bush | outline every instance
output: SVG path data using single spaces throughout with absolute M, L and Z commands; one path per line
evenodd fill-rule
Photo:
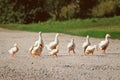
M 104 0 L 100 2 L 99 3 L 99 4 L 95 6 L 92 10 L 92 16 L 97 17 L 102 17 L 115 15 L 113 13 L 115 12 L 116 4 L 116 2 L 112 0 Z
M 77 8 L 79 8 L 74 4 L 72 3 L 66 6 L 62 7 L 60 15 L 61 18 L 68 20 L 73 18 L 75 14 L 76 12 L 77 14 L 76 9 Z M 77 10 L 78 12 L 80 11 L 78 10 Z

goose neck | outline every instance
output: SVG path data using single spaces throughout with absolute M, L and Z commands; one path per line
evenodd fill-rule
M 41 41 L 42 40 L 42 36 L 40 34 L 39 36 L 39 41 Z
M 58 41 L 58 35 L 56 35 L 55 38 L 55 42 Z
M 86 42 L 89 42 L 89 38 L 88 39 L 87 37 Z
M 105 37 L 105 40 L 108 41 L 108 37 Z

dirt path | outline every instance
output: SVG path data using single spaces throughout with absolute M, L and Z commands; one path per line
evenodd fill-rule
M 37 57 L 32 59 L 28 53 L 29 46 L 30 47 L 38 38 L 38 33 L 21 31 L 13 31 L 4 29 L 0 29 L 0 80 L 120 80 L 120 40 L 114 40 L 110 39 L 110 44 L 107 50 L 107 55 L 103 55 L 102 56 L 101 51 L 95 51 L 95 56 L 83 56 L 82 42 L 83 43 L 85 39 L 86 38 L 82 37 L 67 35 L 63 34 L 63 35 L 59 37 L 60 45 L 60 50 L 57 58 L 54 59 L 50 57 L 46 48 L 45 47 L 42 53 L 42 57 L 41 58 Z M 75 40 L 76 46 L 76 54 L 70 55 L 69 57 L 66 49 L 67 44 L 70 40 L 72 38 L 76 39 Z M 9 54 L 8 55 L 8 50 L 10 49 L 14 42 L 15 42 L 19 43 L 20 51 L 15 55 L 15 59 L 13 61 L 11 58 Z M 45 44 L 46 44 L 50 42 L 54 39 L 55 33 L 43 33 L 43 39 Z M 102 40 L 104 39 L 100 39 L 90 38 L 90 40 L 92 44 L 96 44 Z

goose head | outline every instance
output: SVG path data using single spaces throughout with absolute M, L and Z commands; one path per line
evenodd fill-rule
M 40 37 L 42 34 L 42 32 L 39 32 Z
M 89 37 L 89 35 L 87 35 L 87 40 Z
M 107 35 L 104 37 L 109 38 L 111 37 L 110 34 L 105 34 Z
M 18 45 L 18 43 L 14 43 L 14 47 L 17 47 Z
M 60 36 L 59 32 L 58 34 L 57 32 L 56 37 Z
M 57 36 L 62 36 L 62 34 L 61 33 L 57 33 L 56 36 L 59 37 Z
M 88 43 L 89 41 L 89 35 L 87 35 L 86 40 Z

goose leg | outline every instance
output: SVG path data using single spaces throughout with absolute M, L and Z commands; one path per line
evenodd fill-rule
M 35 56 L 35 54 L 31 54 L 31 57 L 34 58 Z
M 42 55 L 38 54 L 39 57 L 42 57 L 40 56 Z
M 34 56 L 35 55 L 31 54 L 31 57 L 34 58 Z
M 30 51 L 30 56 L 34 56 L 33 55 Z
M 88 56 L 90 53 L 91 52 L 85 52 L 85 56 Z
M 73 52 L 75 55 L 75 50 L 73 48 Z
M 87 53 L 85 51 L 84 55 L 87 56 Z
M 92 51 L 92 55 L 95 56 L 93 52 Z
M 33 59 L 35 56 L 35 54 L 31 53 L 30 54 Z
M 57 56 L 57 54 L 55 54 L 54 57 L 55 59 Z
M 57 57 L 55 56 L 57 55 L 53 55 L 53 58 Z
M 53 58 L 54 58 L 54 55 L 53 54 L 49 55 Z
M 106 50 L 103 50 L 103 54 L 106 54 Z
M 55 55 L 57 58 L 57 53 Z
M 11 57 L 12 57 L 13 60 L 14 58 L 14 52 Z
M 70 54 L 70 50 L 68 50 L 69 56 Z

